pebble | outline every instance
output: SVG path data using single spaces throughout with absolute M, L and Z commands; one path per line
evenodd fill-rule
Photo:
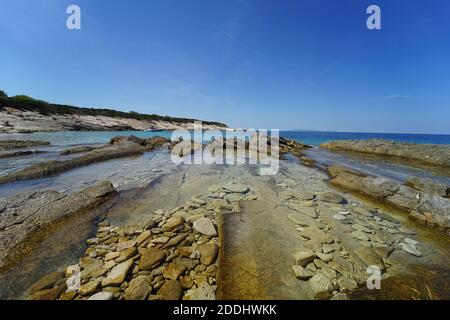
M 411 244 L 410 244 L 403 243 L 399 244 L 400 248 L 404 251 L 412 255 L 417 257 L 421 257 L 422 255 L 422 253 L 417 249 L 415 245 Z
M 113 298 L 113 294 L 109 292 L 103 291 L 98 293 L 97 293 L 91 296 L 88 300 L 112 300 Z
M 197 220 L 193 223 L 193 227 L 195 231 L 210 237 L 216 236 L 217 232 L 212 221 L 208 218 L 202 218 Z
M 312 278 L 313 275 L 312 272 L 298 265 L 294 265 L 293 268 L 294 273 L 297 278 L 301 280 L 308 280 L 308 279 Z
M 317 256 L 316 254 L 311 251 L 301 251 L 297 253 L 295 257 L 296 261 L 296 264 L 301 266 L 305 266 L 309 263 L 313 261 Z
M 346 217 L 340 214 L 334 214 L 333 217 L 335 220 L 340 220 L 340 221 L 348 219 Z
M 351 233 L 352 237 L 353 237 L 358 240 L 364 241 L 368 241 L 370 240 L 369 236 L 365 233 L 361 231 L 354 231 Z
M 249 187 L 241 184 L 225 184 L 227 185 L 223 185 L 223 188 L 230 191 L 234 193 L 246 193 L 249 191 Z
M 413 239 L 407 238 L 405 238 L 404 241 L 405 243 L 414 245 L 418 245 L 419 243 L 419 242 Z

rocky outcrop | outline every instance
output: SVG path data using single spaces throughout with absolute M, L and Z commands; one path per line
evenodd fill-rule
M 194 300 L 215 299 L 217 286 L 216 279 L 219 246 L 217 234 L 217 217 L 221 210 L 211 206 L 211 198 L 205 195 L 201 195 L 185 202 L 183 205 L 167 210 L 157 209 L 149 219 L 141 224 L 120 227 L 110 225 L 108 220 L 101 221 L 95 237 L 87 240 L 88 247 L 78 264 L 66 267 L 65 272 L 55 272 L 45 276 L 29 287 L 28 292 L 29 299 L 64 300 L 92 300 L 96 299 L 119 300 Z M 196 227 L 194 218 L 200 215 L 215 232 L 205 232 L 205 229 Z M 245 190 L 247 195 L 251 194 L 251 190 Z M 214 188 L 224 190 L 220 185 Z
M 61 113 L 41 113 L 40 109 L 32 110 L 22 110 L 10 107 L 4 107 L 0 100 L 0 132 L 7 133 L 21 133 L 44 132 L 69 131 L 128 131 L 159 130 L 193 129 L 194 125 L 194 119 L 165 118 L 156 116 L 154 119 L 144 115 L 135 115 L 123 112 L 119 112 L 111 111 L 109 116 L 105 114 L 105 110 L 97 110 L 93 109 L 88 112 L 89 114 L 83 114 L 84 110 L 77 112 L 76 108 L 71 109 L 71 111 L 66 113 L 62 112 L 60 105 L 54 109 Z M 228 126 L 215 122 L 204 121 L 202 126 L 206 129 L 223 130 Z
M 0 142 L 0 151 L 3 150 L 11 150 L 25 148 L 35 147 L 46 146 L 50 145 L 50 143 L 46 141 L 42 141 L 24 140 L 3 140 L 1 141 Z
M 48 176 L 69 170 L 75 168 L 112 159 L 122 158 L 132 156 L 141 155 L 146 151 L 150 151 L 167 143 L 167 139 L 160 137 L 155 137 L 148 139 L 141 139 L 134 137 L 122 137 L 111 140 L 111 145 L 101 148 L 97 148 L 80 156 L 65 160 L 51 160 L 29 166 L 19 171 L 8 174 L 0 177 L 0 184 L 16 181 L 32 179 Z M 66 154 L 74 153 L 74 150 L 66 150 Z M 77 152 L 86 149 L 78 149 Z
M 35 150 L 27 150 L 23 151 L 0 151 L 0 159 L 12 158 L 25 156 L 29 156 L 29 155 L 45 153 L 45 151 Z
M 53 223 L 99 205 L 114 195 L 115 191 L 111 183 L 105 181 L 75 193 L 69 194 L 65 194 L 54 191 L 30 192 L 17 194 L 9 197 L 0 199 L 0 266 L 4 264 L 6 258 L 20 254 L 21 248 L 27 246 L 27 241 L 32 240 L 35 233 Z
M 411 177 L 406 180 L 405 184 L 410 187 L 424 192 L 428 194 L 446 198 L 450 198 L 450 185 L 442 184 L 429 179 L 415 177 Z
M 32 179 L 48 176 L 86 165 L 111 159 L 120 158 L 136 155 L 142 155 L 146 149 L 141 146 L 133 143 L 125 144 L 100 149 L 89 152 L 81 156 L 66 160 L 51 160 L 29 166 L 19 171 L 8 174 L 0 177 L 0 184 L 16 181 Z
M 450 199 L 427 193 L 387 178 L 369 176 L 351 169 L 336 165 L 328 167 L 328 172 L 331 177 L 330 183 L 348 190 L 353 191 L 387 204 L 394 207 L 408 212 L 411 217 L 427 225 L 440 227 L 450 233 Z
M 450 145 L 420 144 L 397 142 L 375 139 L 371 139 L 369 140 L 350 140 L 332 141 L 321 145 L 321 147 L 334 151 L 356 152 L 383 156 L 394 157 L 419 162 L 425 164 L 450 168 Z

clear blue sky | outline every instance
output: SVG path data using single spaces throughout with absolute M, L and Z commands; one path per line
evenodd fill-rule
M 83 0 L 30 0 L 12 1 L 0 0 L 0 87 L 10 95 L 22 93 L 52 102 L 88 107 L 108 107 L 128 111 L 190 117 L 221 121 L 235 127 L 330 130 L 339 131 L 441 133 L 450 133 L 450 2 L 446 0 L 370 0 L 285 0 L 154 0 L 150 1 L 126 0 L 95 1 Z M 371 4 L 380 5 L 382 12 L 382 31 L 369 31 L 366 27 L 366 7 Z M 66 7 L 70 4 L 80 5 L 82 12 L 82 31 L 66 30 Z

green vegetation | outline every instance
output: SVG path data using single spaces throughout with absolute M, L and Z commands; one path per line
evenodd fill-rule
M 24 111 L 34 111 L 46 116 L 55 115 L 78 115 L 101 116 L 105 116 L 117 118 L 121 118 L 154 121 L 164 121 L 176 123 L 185 123 L 192 122 L 196 119 L 171 117 L 167 116 L 162 116 L 154 114 L 141 114 L 133 111 L 129 112 L 125 112 L 108 109 L 82 108 L 67 105 L 53 104 L 24 95 L 19 95 L 11 97 L 8 97 L 5 92 L 0 90 L 0 111 L 6 107 Z M 226 127 L 226 125 L 218 122 L 203 121 L 204 124 Z

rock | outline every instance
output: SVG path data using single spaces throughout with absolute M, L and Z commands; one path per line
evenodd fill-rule
M 305 238 L 310 239 L 315 239 L 321 242 L 322 243 L 332 243 L 333 241 L 332 237 L 328 234 L 321 230 L 313 226 L 309 226 L 300 231 L 300 235 Z
M 341 211 L 337 213 L 340 215 L 345 216 L 350 215 L 350 211 Z
M 152 280 L 151 276 L 138 276 L 130 281 L 128 288 L 125 291 L 125 300 L 146 300 L 149 294 L 151 293 L 152 289 L 151 284 Z
M 311 251 L 299 251 L 295 256 L 296 264 L 301 266 L 305 266 L 309 263 L 313 261 L 317 256 L 316 254 Z
M 288 215 L 288 219 L 294 223 L 300 225 L 300 226 L 304 226 L 306 227 L 310 225 L 311 223 L 310 219 L 309 219 L 303 215 L 297 212 L 293 213 L 291 213 Z
M 193 227 L 195 231 L 210 237 L 213 237 L 217 235 L 217 233 L 215 228 L 213 224 L 209 218 L 202 218 L 198 220 L 197 220 L 193 223 Z
M 340 292 L 336 294 L 329 300 L 348 300 L 348 297 L 346 293 L 345 293 Z
M 214 243 L 207 243 L 209 244 L 205 244 L 198 246 L 198 250 L 200 254 L 200 262 L 204 265 L 208 266 L 215 262 L 217 258 L 219 247 Z
M 187 217 L 186 218 L 186 222 L 190 224 L 192 224 L 196 221 L 200 219 L 205 217 L 205 214 L 203 213 L 199 213 L 201 214 L 197 214 L 191 215 Z
M 314 219 L 317 218 L 317 214 L 314 208 L 300 203 L 291 203 L 287 206 L 290 208 L 308 216 Z
M 185 299 L 188 300 L 215 300 L 215 296 L 216 286 L 211 285 L 206 282 L 202 282 L 197 288 L 193 288 L 187 291 L 185 295 Z
M 94 280 L 95 281 L 90 281 L 85 284 L 81 285 L 78 291 L 78 293 L 82 296 L 88 296 L 95 292 L 99 286 L 99 282 Z
M 152 243 L 159 244 L 164 244 L 168 242 L 170 238 L 165 236 L 163 236 L 161 237 L 155 238 L 151 240 Z
M 0 143 L 0 150 L 11 150 L 24 148 L 28 148 L 42 146 L 49 146 L 50 142 L 45 141 L 33 140 L 20 140 L 8 139 L 6 140 L 1 140 Z
M 371 248 L 369 247 L 359 246 L 354 252 L 355 254 L 367 267 L 372 266 L 377 266 L 382 271 L 386 270 L 385 269 L 385 265 L 382 258 Z
M 306 280 L 310 279 L 313 275 L 312 272 L 298 265 L 294 265 L 293 268 L 294 273 L 297 278 L 301 280 Z
M 39 178 L 55 174 L 84 166 L 90 165 L 90 164 L 107 160 L 120 158 L 143 154 L 146 149 L 136 144 L 124 144 L 122 145 L 114 146 L 97 149 L 77 157 L 64 160 L 50 160 L 31 165 L 22 169 L 0 177 L 0 185 L 9 182 Z
M 162 274 L 167 279 L 173 280 L 177 280 L 187 269 L 187 266 L 184 264 L 179 260 L 175 260 L 165 268 Z
M 323 202 L 333 203 L 342 204 L 346 203 L 346 200 L 341 196 L 337 194 L 330 192 L 325 192 L 327 193 L 323 193 L 318 196 L 318 200 L 322 201 Z
M 120 256 L 115 260 L 118 264 L 119 263 L 123 262 L 131 258 L 137 254 L 138 252 L 137 248 L 133 247 L 121 251 Z
M 131 241 L 124 241 L 120 242 L 117 244 L 116 251 L 120 251 L 119 252 L 136 246 L 136 241 L 135 241 L 129 240 Z
M 396 142 L 378 139 L 370 139 L 366 140 L 345 140 L 328 142 L 320 146 L 329 150 L 344 151 L 349 151 L 354 152 L 376 154 L 384 157 L 388 156 L 406 159 L 428 164 L 436 165 L 446 167 L 450 167 L 450 148 L 445 145 L 420 144 L 401 142 Z
M 151 236 L 151 231 L 149 230 L 145 230 L 147 231 L 142 232 L 135 240 L 137 244 L 137 246 L 139 246 Z
M 399 245 L 402 250 L 412 255 L 417 257 L 421 257 L 422 255 L 422 253 L 417 249 L 415 245 L 411 244 L 404 243 L 400 243 Z
M 139 268 L 144 271 L 153 269 L 154 267 L 158 266 L 161 262 L 166 256 L 165 252 L 159 249 L 155 248 L 149 248 L 145 250 L 145 251 L 142 255 L 139 262 Z
M 161 227 L 165 230 L 171 230 L 183 224 L 184 222 L 184 218 L 180 216 L 172 216 L 172 217 L 168 219 L 164 225 Z
M 415 246 L 419 244 L 419 242 L 413 239 L 407 238 L 405 238 L 404 241 L 407 245 L 408 244 L 415 245 Z
M 359 214 L 365 217 L 369 218 L 373 217 L 373 213 L 369 211 L 369 209 L 362 207 L 358 207 L 354 209 L 354 212 Z
M 113 294 L 109 292 L 103 291 L 101 292 L 99 292 L 91 296 L 88 300 L 112 300 L 113 298 Z
M 41 291 L 45 289 L 49 289 L 53 287 L 54 287 L 55 283 L 56 283 L 64 278 L 64 273 L 60 271 L 56 271 L 54 272 L 49 274 L 45 276 L 36 282 L 30 287 L 29 292 L 32 294 L 38 291 Z
M 108 261 L 113 260 L 119 257 L 122 254 L 119 252 L 111 252 L 105 255 L 105 261 Z
M 353 238 L 357 239 L 358 240 L 364 241 L 368 241 L 370 240 L 369 236 L 365 233 L 361 231 L 353 231 L 351 234 Z
M 322 248 L 322 252 L 325 254 L 328 254 L 333 252 L 334 250 L 333 246 L 331 246 L 327 244 L 323 244 Z
M 133 260 L 131 259 L 116 265 L 102 282 L 102 287 L 113 286 L 120 286 L 125 279 L 130 269 L 133 264 Z
M 314 199 L 315 197 L 316 196 L 312 193 L 308 191 L 300 191 L 296 193 L 297 198 L 298 198 L 305 201 L 309 201 Z
M 159 297 L 163 300 L 178 300 L 181 298 L 182 290 L 180 283 L 176 280 L 169 280 L 164 283 L 158 291 L 157 293 Z
M 77 297 L 77 292 L 75 291 L 67 292 L 67 291 L 63 293 L 59 298 L 59 300 L 65 301 L 69 301 L 75 299 L 76 295 Z
M 64 285 L 59 285 L 61 286 L 57 286 L 50 289 L 46 289 L 41 291 L 38 291 L 29 296 L 28 300 L 55 300 L 59 298 L 64 292 L 66 290 L 66 286 Z
M 246 193 L 250 190 L 249 189 L 247 186 L 240 184 L 225 184 L 227 185 L 223 185 L 223 188 L 234 193 Z
M 223 199 L 214 199 L 211 203 L 214 208 L 221 210 L 221 209 L 226 210 L 232 210 L 233 208 L 233 206 L 228 203 L 229 202 Z
M 312 277 L 309 281 L 309 282 L 313 296 L 317 299 L 321 299 L 328 298 L 334 290 L 334 286 L 333 285 L 331 279 L 327 278 L 322 272 L 318 272 L 317 274 Z
M 0 199 L 0 203 L 7 207 L 0 215 L 0 266 L 4 264 L 6 256 L 11 259 L 22 254 L 25 246 L 21 246 L 27 239 L 32 237 L 37 230 L 45 231 L 46 227 L 51 227 L 55 221 L 74 216 L 76 214 L 85 210 L 94 208 L 111 198 L 114 194 L 114 188 L 110 182 L 100 182 L 81 191 L 68 194 L 64 194 L 54 191 L 37 191 L 19 193 L 12 196 Z
M 332 260 L 332 255 L 330 254 L 321 253 L 317 253 L 317 257 L 326 263 L 327 263 Z
M 370 233 L 368 234 L 372 233 L 372 230 L 367 227 L 364 226 L 359 224 L 354 224 L 353 223 L 352 228 L 357 231 L 361 231 L 365 233 Z
M 430 179 L 421 178 L 417 177 L 410 177 L 405 181 L 405 185 L 426 193 L 430 195 L 442 197 L 450 198 L 450 185 L 442 184 Z
M 333 219 L 343 221 L 341 220 L 345 220 L 348 219 L 344 216 L 340 214 L 334 214 L 333 217 Z
M 408 235 L 414 235 L 417 233 L 413 230 L 408 229 L 401 227 L 399 229 L 400 233 L 401 232 Z

